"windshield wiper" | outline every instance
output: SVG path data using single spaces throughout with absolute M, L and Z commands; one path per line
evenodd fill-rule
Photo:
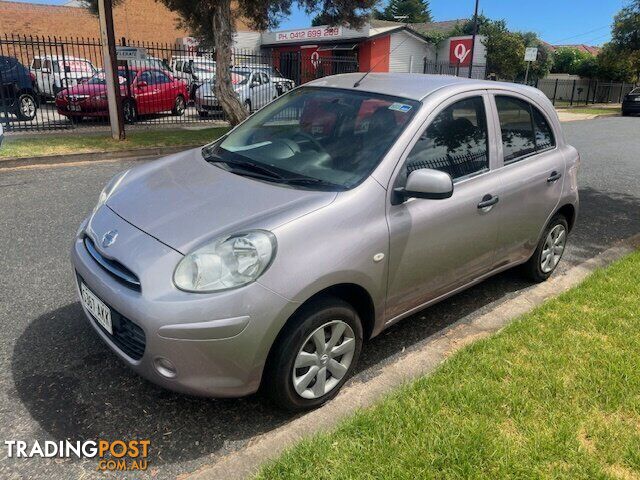
M 276 171 L 260 164 L 248 161 L 240 161 L 229 159 L 224 159 L 212 153 L 211 157 L 206 159 L 210 163 L 223 163 L 232 166 L 236 166 L 246 170 L 251 171 L 270 178 L 280 180 L 286 179 L 283 175 Z
M 324 180 L 318 178 L 310 177 L 285 177 L 282 181 L 282 183 L 289 184 L 303 185 L 316 186 L 321 186 L 343 190 L 346 189 L 341 185 L 337 184 Z

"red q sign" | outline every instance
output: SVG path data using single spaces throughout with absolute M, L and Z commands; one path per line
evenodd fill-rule
M 472 38 L 466 38 L 464 39 L 457 39 L 451 40 L 450 45 L 450 63 L 454 65 L 468 66 L 471 61 L 471 56 Z

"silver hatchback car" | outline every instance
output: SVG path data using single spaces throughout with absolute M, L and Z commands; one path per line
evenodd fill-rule
M 280 406 L 297 411 L 318 406 L 335 396 L 356 366 L 363 343 L 401 319 L 503 270 L 519 265 L 535 282 L 547 279 L 559 263 L 578 211 L 578 152 L 565 142 L 554 108 L 540 91 L 524 86 L 440 76 L 371 73 L 358 85 L 360 74 L 346 74 L 315 80 L 277 99 L 212 144 L 136 167 L 110 180 L 91 215 L 80 228 L 71 252 L 82 307 L 95 331 L 120 358 L 141 375 L 165 387 L 190 394 L 224 397 L 248 395 L 262 387 Z

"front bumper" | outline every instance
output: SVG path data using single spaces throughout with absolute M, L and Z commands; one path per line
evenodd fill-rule
M 103 205 L 76 239 L 71 252 L 72 262 L 76 273 L 95 295 L 113 310 L 142 329 L 144 333 L 144 354 L 137 360 L 128 355 L 107 331 L 103 329 L 85 308 L 85 313 L 95 331 L 116 354 L 135 371 L 151 381 L 169 389 L 190 394 L 220 397 L 234 397 L 250 394 L 258 389 L 269 350 L 282 326 L 298 305 L 272 292 L 256 282 L 238 289 L 212 294 L 196 294 L 180 291 L 172 283 L 173 272 L 182 255 L 126 222 Z M 87 250 L 83 238 L 85 234 L 91 238 L 102 254 L 125 265 L 138 276 L 141 286 L 138 291 L 125 285 L 97 263 Z M 118 230 L 118 241 L 106 249 L 101 249 L 99 240 L 106 231 Z M 159 366 L 163 359 L 169 360 L 175 368 L 175 374 L 172 378 L 162 375 Z
M 622 110 L 623 112 L 634 113 L 640 113 L 640 101 L 624 101 L 622 105 Z

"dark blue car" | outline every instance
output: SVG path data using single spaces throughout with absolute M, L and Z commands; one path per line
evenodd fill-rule
M 6 117 L 10 114 L 16 115 L 19 120 L 34 120 L 38 107 L 38 93 L 32 77 L 28 69 L 15 58 L 4 56 L 0 56 L 0 115 Z

